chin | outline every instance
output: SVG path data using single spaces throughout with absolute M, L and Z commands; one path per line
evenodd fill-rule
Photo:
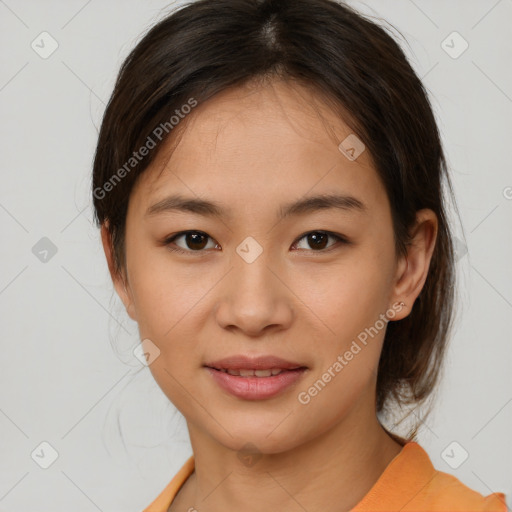
M 252 416 L 248 415 L 244 420 L 236 422 L 228 421 L 223 421 L 218 417 L 219 423 L 230 426 L 226 429 L 229 434 L 217 425 L 216 429 L 216 433 L 211 433 L 212 437 L 216 438 L 219 443 L 234 451 L 250 451 L 254 450 L 256 453 L 269 454 L 281 453 L 291 449 L 300 444 L 300 440 L 296 438 L 297 428 L 291 423 L 285 425 L 286 421 L 282 422 L 283 418 L 287 415 L 281 415 L 277 420 L 271 421 L 259 421 Z

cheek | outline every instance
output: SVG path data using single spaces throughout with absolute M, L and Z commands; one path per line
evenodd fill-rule
M 171 263 L 171 259 L 164 248 L 149 248 L 145 251 L 142 245 L 134 247 L 130 264 L 130 283 L 141 336 L 147 337 L 161 343 L 172 337 L 176 327 L 180 321 L 194 306 L 200 298 L 201 278 L 196 275 L 192 277 L 181 267 Z
M 388 309 L 387 298 L 389 294 L 389 286 L 388 265 L 383 257 L 380 261 L 375 255 L 375 251 L 358 251 L 349 256 L 340 258 L 335 264 L 313 266 L 297 275 L 293 289 L 301 299 L 305 306 L 304 314 L 314 319 L 330 338 L 345 343 L 358 335 L 360 331 L 374 324 L 381 314 Z

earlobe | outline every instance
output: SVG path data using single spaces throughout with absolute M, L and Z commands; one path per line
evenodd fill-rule
M 129 316 L 135 321 L 137 321 L 135 313 L 135 309 L 133 303 L 132 295 L 126 286 L 126 279 L 115 269 L 114 260 L 113 248 L 111 236 L 108 227 L 108 220 L 102 224 L 101 231 L 101 235 L 102 243 L 110 274 L 115 290 L 122 301 Z
M 411 233 L 411 241 L 407 248 L 407 255 L 401 259 L 398 267 L 397 276 L 393 297 L 394 302 L 405 302 L 407 305 L 401 318 L 407 316 L 415 301 L 421 292 L 426 281 L 436 241 L 438 228 L 437 217 L 433 211 L 429 209 L 418 210 L 416 217 L 416 223 Z

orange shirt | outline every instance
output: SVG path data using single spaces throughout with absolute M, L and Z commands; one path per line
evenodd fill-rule
M 408 442 L 389 464 L 376 482 L 359 503 L 350 512 L 390 512 L 394 511 L 407 512 L 508 512 L 504 494 L 498 491 L 485 497 L 462 483 L 452 475 L 436 470 L 433 466 L 428 455 L 420 445 L 414 442 Z M 166 512 L 174 498 L 185 481 L 194 472 L 194 459 L 192 455 L 161 493 L 143 512 Z

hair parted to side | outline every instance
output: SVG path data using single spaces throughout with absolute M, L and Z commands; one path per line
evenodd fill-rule
M 454 248 L 447 217 L 445 191 L 455 201 L 437 125 L 426 91 L 400 47 L 383 28 L 341 3 L 330 0 L 200 0 L 183 5 L 152 27 L 131 52 L 122 65 L 102 122 L 94 160 L 92 182 L 95 219 L 99 228 L 107 220 L 114 253 L 115 271 L 125 276 L 125 222 L 130 194 L 138 178 L 153 160 L 159 148 L 173 132 L 170 119 L 188 111 L 184 106 L 203 102 L 225 89 L 255 81 L 288 80 L 313 89 L 340 117 L 364 143 L 387 192 L 391 207 L 397 257 L 404 254 L 410 241 L 409 228 L 414 224 L 416 210 L 431 208 L 438 217 L 438 234 L 429 272 L 422 292 L 406 318 L 388 324 L 378 370 L 376 401 L 376 412 L 381 413 L 406 404 L 421 405 L 431 396 L 439 379 L 443 358 L 453 321 L 455 291 Z M 151 139 L 152 147 L 143 158 L 132 161 L 134 153 Z M 407 436 L 414 440 L 417 424 Z

